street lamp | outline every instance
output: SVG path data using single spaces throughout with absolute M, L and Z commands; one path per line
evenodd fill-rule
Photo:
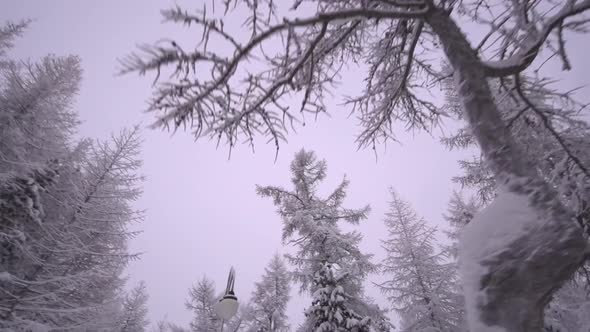
M 223 327 L 224 321 L 231 319 L 237 312 L 239 304 L 235 295 L 234 291 L 235 275 L 235 271 L 233 267 L 231 267 L 229 274 L 225 293 L 223 297 L 217 302 L 214 309 L 217 316 L 222 319 L 221 327 L 221 331 L 223 331 Z

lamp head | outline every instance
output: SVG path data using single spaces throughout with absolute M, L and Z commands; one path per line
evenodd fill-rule
M 228 320 L 232 318 L 237 312 L 239 305 L 237 297 L 232 293 L 224 295 L 215 305 L 215 312 L 218 316 L 224 320 Z
M 235 295 L 234 291 L 235 275 L 235 271 L 233 267 L 231 267 L 229 275 L 225 293 L 223 297 L 216 303 L 214 310 L 217 315 L 224 320 L 228 320 L 232 318 L 237 312 L 239 304 Z

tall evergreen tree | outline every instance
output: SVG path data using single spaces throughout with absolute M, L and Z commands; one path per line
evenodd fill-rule
M 428 226 L 424 220 L 417 215 L 408 203 L 404 201 L 392 190 L 389 210 L 385 218 L 385 224 L 388 230 L 388 238 L 383 241 L 383 246 L 386 251 L 386 256 L 382 263 L 382 272 L 386 277 L 386 281 L 379 285 L 380 290 L 387 295 L 391 304 L 398 312 L 402 318 L 401 327 L 403 331 L 413 332 L 424 331 L 454 332 L 459 330 L 462 313 L 462 308 L 454 288 L 455 271 L 451 265 L 445 263 L 441 254 L 435 253 L 435 229 Z
M 112 138 L 111 142 L 74 141 L 73 136 L 78 124 L 77 116 L 71 107 L 79 85 L 81 74 L 79 59 L 73 56 L 59 57 L 47 56 L 37 63 L 24 62 L 2 59 L 0 86 L 0 263 L 0 328 L 23 330 L 31 329 L 70 330 L 116 329 L 120 296 L 124 282 L 122 271 L 132 256 L 127 251 L 127 239 L 135 234 L 127 230 L 129 223 L 142 219 L 142 214 L 130 206 L 140 195 L 139 185 L 143 178 L 137 174 L 140 164 L 138 157 L 140 141 L 138 129 L 124 131 Z M 9 26 L 0 32 L 0 48 L 7 47 L 26 24 Z
M 120 332 L 144 332 L 149 324 L 147 317 L 148 311 L 147 302 L 149 298 L 146 286 L 144 281 L 141 281 L 138 285 L 131 290 L 131 292 L 127 294 L 123 302 L 122 315 L 121 324 L 119 328 Z
M 359 315 L 369 312 L 368 307 L 373 304 L 365 300 L 363 282 L 368 274 L 376 270 L 375 265 L 370 262 L 371 255 L 363 254 L 358 247 L 362 237 L 357 231 L 343 233 L 338 224 L 344 221 L 354 225 L 367 218 L 369 206 L 359 209 L 350 209 L 342 207 L 349 182 L 345 178 L 327 198 L 318 198 L 317 189 L 326 176 L 327 168 L 325 160 L 318 160 L 313 152 L 302 150 L 295 155 L 290 167 L 292 175 L 291 181 L 294 187 L 291 191 L 279 187 L 269 186 L 256 188 L 259 195 L 272 198 L 283 221 L 283 242 L 292 241 L 297 247 L 296 256 L 287 255 L 287 259 L 295 267 L 294 278 L 301 286 L 300 290 L 309 292 L 313 299 L 313 303 L 322 303 L 321 283 L 316 282 L 317 278 L 334 276 L 330 283 L 337 281 L 337 287 L 344 299 L 338 306 L 342 320 L 338 320 L 335 316 L 318 315 L 316 310 L 308 310 L 306 326 L 320 326 L 325 319 L 331 319 L 333 324 L 342 328 L 366 320 Z M 381 315 L 377 315 L 371 319 L 378 322 L 387 320 Z M 317 274 L 326 269 L 329 265 L 331 274 Z
M 315 318 L 311 322 L 313 325 L 313 331 L 318 332 L 347 331 L 352 331 L 356 332 L 363 331 L 369 331 L 370 327 L 370 319 L 368 316 L 362 317 L 352 311 L 346 306 L 347 296 L 342 286 L 342 281 L 335 275 L 331 264 L 327 263 L 323 263 L 319 270 L 315 272 L 313 283 L 315 290 L 312 296 L 312 305 L 306 310 L 306 314 Z
M 216 302 L 215 288 L 213 282 L 205 276 L 189 289 L 189 298 L 186 303 L 186 307 L 193 312 L 194 316 L 190 324 L 190 327 L 193 332 L 202 332 L 215 331 L 220 328 L 220 322 L 214 311 L 214 306 Z
M 290 298 L 290 277 L 283 259 L 277 254 L 275 254 L 266 268 L 261 281 L 256 283 L 250 302 L 250 313 L 246 323 L 248 327 L 246 331 L 251 332 L 284 332 L 289 331 L 288 317 L 286 313 L 288 302 Z
M 142 179 L 135 173 L 140 164 L 136 158 L 139 146 L 138 130 L 131 130 L 114 137 L 112 144 L 102 143 L 86 147 L 83 153 L 60 163 L 57 171 L 59 175 L 55 183 L 44 191 L 39 190 L 38 200 L 42 202 L 42 214 L 36 214 L 37 221 L 25 223 L 24 237 L 4 237 L 3 257 L 13 258 L 3 282 L 0 304 L 6 309 L 2 313 L 3 321 L 10 325 L 19 326 L 34 322 L 54 328 L 113 328 L 117 327 L 116 314 L 103 314 L 121 300 L 119 296 L 125 281 L 122 276 L 123 269 L 133 256 L 127 252 L 127 239 L 135 234 L 127 230 L 129 223 L 142 219 L 142 215 L 131 208 L 130 203 L 141 193 L 136 186 Z

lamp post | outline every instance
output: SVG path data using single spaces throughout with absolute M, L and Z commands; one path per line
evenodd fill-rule
M 222 319 L 221 327 L 220 331 L 223 331 L 223 326 L 225 321 L 231 319 L 237 312 L 239 304 L 236 297 L 234 292 L 235 274 L 235 268 L 231 267 L 229 274 L 225 293 L 223 297 L 217 302 L 214 309 L 217 316 Z

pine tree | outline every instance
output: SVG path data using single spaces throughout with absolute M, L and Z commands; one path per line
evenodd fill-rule
M 290 277 L 283 259 L 277 254 L 275 254 L 266 268 L 261 281 L 256 283 L 250 302 L 249 314 L 246 324 L 248 327 L 246 331 L 253 332 L 285 332 L 289 330 L 288 316 L 286 315 L 287 304 L 290 298 Z
M 370 304 L 366 303 L 362 284 L 368 274 L 376 269 L 370 261 L 371 255 L 363 254 L 357 247 L 363 237 L 357 232 L 342 232 L 339 226 L 339 222 L 347 222 L 354 225 L 367 218 L 369 206 L 359 209 L 350 209 L 342 207 L 349 181 L 345 178 L 327 198 L 317 197 L 317 189 L 326 176 L 327 168 L 325 160 L 318 160 L 313 152 L 302 150 L 296 154 L 291 166 L 293 190 L 289 191 L 279 187 L 257 187 L 258 194 L 264 197 L 271 197 L 283 222 L 283 242 L 292 241 L 297 247 L 296 256 L 287 255 L 287 260 L 295 266 L 294 280 L 300 284 L 300 291 L 309 291 L 315 303 L 321 299 L 313 297 L 322 295 L 317 291 L 320 286 L 316 281 L 318 273 L 325 269 L 326 264 L 330 266 L 333 275 L 344 295 L 345 301 L 340 305 L 350 312 L 341 316 L 350 320 L 343 325 L 359 321 L 364 321 L 363 317 L 356 318 L 362 310 L 368 312 L 367 308 Z M 316 316 L 317 311 L 312 310 L 307 317 L 309 321 L 306 326 L 318 326 L 326 316 Z M 381 317 L 371 317 L 376 321 L 387 320 Z
M 193 285 L 189 291 L 189 298 L 186 303 L 186 307 L 193 312 L 194 316 L 190 324 L 190 327 L 193 332 L 206 332 L 219 330 L 220 326 L 220 321 L 214 312 L 214 306 L 217 299 L 215 293 L 214 283 L 204 275 L 203 278 L 195 285 Z
M 308 316 L 314 317 L 313 324 L 313 331 L 318 332 L 354 331 L 358 332 L 363 331 L 369 331 L 370 325 L 370 317 L 361 317 L 349 309 L 346 305 L 347 296 L 341 284 L 342 282 L 334 274 L 331 264 L 325 262 L 316 273 L 313 281 L 315 290 L 312 296 L 312 306 L 305 311 Z
M 477 201 L 472 197 L 466 201 L 456 190 L 452 195 L 447 212 L 444 216 L 444 218 L 449 224 L 450 230 L 446 233 L 451 242 L 447 249 L 450 255 L 453 259 L 457 259 L 458 255 L 458 242 L 462 228 L 467 225 L 481 208 Z
M 144 332 L 149 324 L 147 317 L 148 311 L 147 302 L 149 298 L 145 282 L 141 281 L 137 286 L 133 288 L 129 294 L 124 298 L 122 311 L 123 311 L 120 328 L 120 332 Z
M 124 283 L 122 273 L 125 266 L 134 255 L 127 253 L 126 241 L 135 234 L 127 230 L 128 224 L 142 219 L 141 213 L 132 209 L 130 204 L 141 193 L 137 186 L 142 178 L 135 173 L 141 164 L 137 159 L 139 144 L 138 130 L 134 129 L 114 137 L 111 143 L 82 144 L 81 148 L 72 152 L 69 158 L 61 161 L 57 170 L 59 176 L 53 185 L 45 191 L 39 191 L 40 199 L 43 203 L 43 214 L 37 223 L 27 223 L 24 243 L 10 242 L 4 243 L 19 253 L 13 257 L 18 257 L 7 272 L 10 276 L 5 282 L 0 299 L 0 304 L 7 309 L 2 312 L 4 322 L 9 325 L 24 326 L 32 321 L 54 328 L 69 328 L 73 326 L 91 328 L 116 328 L 116 315 L 103 313 L 115 307 Z
M 23 20 L 17 23 L 8 22 L 2 27 L 0 27 L 0 70 L 4 69 L 7 65 L 14 64 L 14 61 L 6 58 L 7 51 L 13 48 L 15 39 L 21 37 L 23 33 L 28 26 L 30 22 L 29 20 Z
M 382 261 L 382 273 L 386 276 L 387 280 L 378 286 L 384 294 L 386 294 L 391 304 L 399 313 L 402 318 L 401 326 L 403 331 L 432 331 L 451 332 L 458 331 L 463 309 L 458 302 L 453 283 L 455 274 L 453 266 L 444 263 L 442 255 L 435 253 L 435 229 L 429 227 L 423 219 L 419 218 L 408 203 L 404 201 L 392 190 L 391 195 L 390 209 L 386 216 L 385 221 L 388 231 L 388 238 L 382 241 L 387 257 Z
M 583 105 L 577 102 L 569 95 L 556 92 L 549 87 L 550 82 L 533 77 L 520 77 L 521 93 L 516 95 L 506 90 L 516 83 L 511 79 L 502 83 L 491 79 L 495 98 L 499 100 L 501 115 L 509 130 L 519 138 L 528 155 L 538 161 L 535 168 L 545 180 L 555 187 L 568 208 L 574 211 L 579 223 L 583 226 L 590 222 L 590 204 L 588 199 L 590 191 L 590 174 L 588 170 L 590 163 L 590 127 L 584 120 Z M 461 160 L 460 165 L 464 173 L 455 177 L 455 181 L 463 186 L 476 190 L 480 203 L 486 205 L 495 197 L 496 185 L 492 172 L 485 160 L 481 156 L 470 160 Z M 456 133 L 444 139 L 443 143 L 450 149 L 464 149 L 477 147 L 477 142 L 468 128 L 462 128 Z M 461 108 L 452 96 L 457 93 L 451 86 L 446 90 L 449 96 L 446 109 L 457 117 L 462 119 Z
M 78 124 L 77 115 L 71 107 L 79 85 L 81 74 L 79 59 L 74 56 L 47 56 L 37 63 L 16 61 L 2 58 L 0 86 L 0 263 L 0 328 L 23 330 L 32 329 L 83 330 L 104 329 L 116 331 L 124 281 L 122 271 L 133 256 L 127 252 L 127 240 L 135 234 L 127 230 L 129 223 L 141 220 L 142 214 L 130 206 L 141 193 L 139 187 L 142 177 L 137 174 L 140 164 L 138 157 L 140 141 L 138 129 L 124 131 L 109 142 L 75 141 L 73 136 Z M 0 30 L 0 57 L 26 26 L 27 22 L 10 26 Z
M 78 125 L 77 115 L 71 108 L 75 96 L 79 88 L 81 77 L 80 59 L 75 56 L 58 57 L 54 56 L 46 56 L 38 63 L 10 61 L 4 68 L 0 70 L 2 87 L 0 91 L 0 103 L 3 109 L 0 113 L 0 151 L 1 160 L 0 173 L 26 172 L 42 166 L 49 159 L 66 159 L 68 154 L 67 148 Z

